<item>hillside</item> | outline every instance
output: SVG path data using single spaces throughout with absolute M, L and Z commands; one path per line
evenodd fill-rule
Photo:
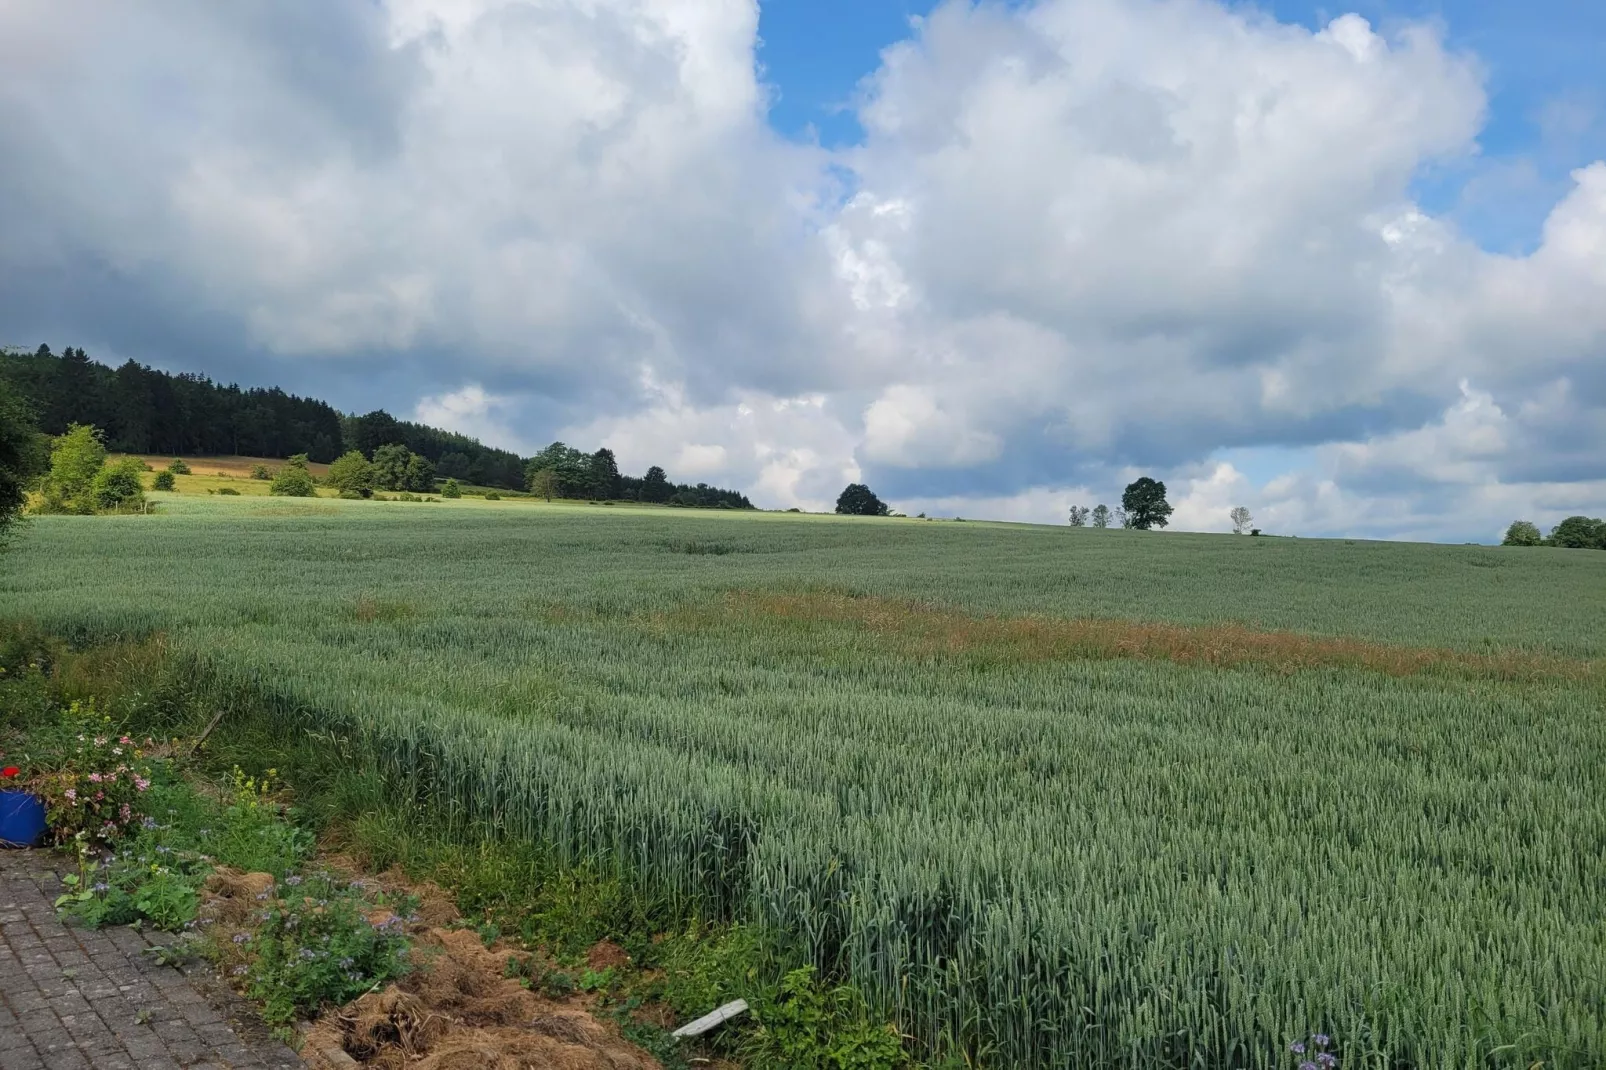
M 377 448 L 395 443 L 428 460 L 439 478 L 500 490 L 524 491 L 533 469 L 551 468 L 555 475 L 551 490 L 562 497 L 639 500 L 697 508 L 753 508 L 743 493 L 709 485 L 671 482 L 662 467 L 653 466 L 640 478 L 620 473 L 608 448 L 586 453 L 557 441 L 530 458 L 485 445 L 469 436 L 399 419 L 380 409 L 361 415 L 343 414 L 325 401 L 291 395 L 280 389 L 217 385 L 203 375 L 166 373 L 129 360 L 114 370 L 93 360 L 80 348 L 69 348 L 58 357 L 42 344 L 37 351 L 0 350 L 0 376 L 18 392 L 46 435 L 61 435 L 74 422 L 98 427 L 112 451 L 136 455 L 174 457 L 254 457 L 276 461 L 301 453 L 320 466 L 353 449 L 371 458 Z

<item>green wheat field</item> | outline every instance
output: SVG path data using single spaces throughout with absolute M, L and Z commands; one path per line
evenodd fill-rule
M 310 731 L 343 733 L 398 783 L 410 783 L 466 827 L 487 826 L 642 876 L 706 914 L 780 926 L 934 1051 L 960 1043 L 990 1067 L 1292 1067 L 1286 1043 L 1316 1030 L 1332 1034 L 1344 1067 L 1602 1067 L 1606 1052 L 1606 555 L 1564 550 L 1436 546 L 472 501 L 416 503 L 160 496 L 158 516 L 36 519 L 0 565 L 0 617 L 30 620 L 83 641 L 154 634 Z

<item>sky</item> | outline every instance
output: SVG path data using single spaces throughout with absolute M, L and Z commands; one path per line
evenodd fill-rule
M 304 0 L 8 1 L 0 20 L 0 344 L 82 346 L 95 356 L 321 396 L 350 411 L 384 408 L 528 453 L 555 439 L 614 450 L 626 472 L 662 464 L 673 478 L 739 487 L 762 507 L 828 509 L 845 483 L 865 481 L 900 512 L 1062 523 L 1071 504 L 1114 503 L 1141 473 L 1166 481 L 1179 529 L 1223 532 L 1236 504 L 1277 534 L 1490 542 L 1513 520 L 1606 514 L 1606 63 L 1606 4 L 1557 0 L 1357 0 L 1349 5 L 1201 0 Z

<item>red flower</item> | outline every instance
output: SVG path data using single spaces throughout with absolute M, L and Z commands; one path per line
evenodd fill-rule
M 16 766 L 7 766 L 0 770 L 0 778 L 12 778 L 19 775 L 20 769 Z

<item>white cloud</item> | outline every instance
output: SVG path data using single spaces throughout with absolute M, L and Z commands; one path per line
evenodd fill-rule
M 1410 196 L 1422 167 L 1474 158 L 1487 104 L 1478 59 L 1448 51 L 1432 26 L 1382 32 L 1348 14 L 1314 32 L 1211 0 L 1045 0 L 1023 5 L 943 3 L 884 55 L 861 89 L 865 143 L 834 156 L 775 136 L 756 66 L 757 0 L 334 0 L 316 7 L 18 0 L 0 13 L 0 227 L 0 317 L 184 368 L 183 354 L 140 352 L 165 337 L 203 354 L 239 352 L 351 369 L 416 401 L 416 417 L 526 450 L 551 437 L 614 448 L 627 471 L 662 463 L 673 477 L 738 485 L 769 506 L 828 507 L 844 481 L 868 478 L 885 498 L 955 513 L 1060 520 L 1073 499 L 1114 501 L 1125 478 L 1149 470 L 1172 483 L 1178 525 L 1224 529 L 1226 508 L 1246 503 L 1271 527 L 1419 534 L 1493 531 L 1512 509 L 1606 511 L 1597 475 L 1606 465 L 1606 162 L 1578 168 L 1530 256 L 1489 254 Z M 1310 466 L 1257 483 L 1216 453 L 1273 446 L 1306 451 Z M 1588 119 L 1558 105 L 1545 119 L 1560 137 Z
M 516 417 L 517 407 L 514 399 L 488 393 L 480 384 L 470 383 L 456 390 L 439 395 L 422 397 L 414 407 L 413 417 L 416 421 L 479 439 L 489 445 L 527 455 L 535 452 L 542 444 L 533 443 L 508 425 Z

